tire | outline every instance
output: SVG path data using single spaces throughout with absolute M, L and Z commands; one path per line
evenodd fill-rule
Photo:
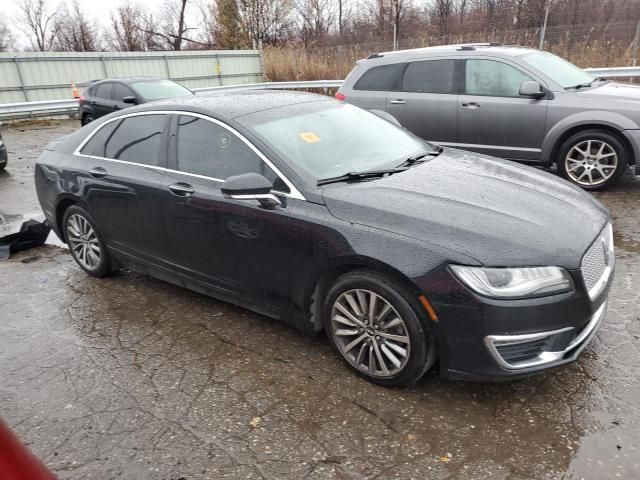
M 345 274 L 338 278 L 328 292 L 323 302 L 322 313 L 323 325 L 330 343 L 347 365 L 360 376 L 374 383 L 388 387 L 404 387 L 417 381 L 435 363 L 437 356 L 435 341 L 429 321 L 415 298 L 398 282 L 378 273 L 367 270 L 357 270 Z M 376 298 L 374 305 L 375 316 L 369 318 L 367 311 L 374 294 Z M 358 311 L 353 304 L 359 307 L 366 306 Z M 386 310 L 386 315 L 380 315 Z
M 89 114 L 84 114 L 81 119 L 81 126 L 83 126 L 87 125 L 93 121 L 95 119 Z
M 628 154 L 627 150 L 619 138 L 606 131 L 594 129 L 576 133 L 566 140 L 559 149 L 557 160 L 558 170 L 563 177 L 572 183 L 586 190 L 595 190 L 606 189 L 617 181 L 623 173 L 628 163 Z
M 75 261 L 89 275 L 100 278 L 109 275 L 113 271 L 111 258 L 105 244 L 103 238 L 96 227 L 95 223 L 89 214 L 82 208 L 74 205 L 68 208 L 64 214 L 62 226 L 65 238 Z

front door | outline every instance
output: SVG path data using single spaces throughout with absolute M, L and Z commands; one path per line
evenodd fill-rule
M 221 123 L 204 116 L 176 115 L 172 135 L 171 157 L 162 202 L 170 248 L 170 259 L 185 281 L 194 280 L 207 287 L 253 298 L 257 296 L 274 305 L 289 302 L 289 266 L 292 244 L 288 227 L 290 206 L 284 196 L 284 206 L 266 209 L 257 200 L 239 200 L 224 198 L 219 187 L 227 177 L 249 172 L 259 173 L 274 182 L 276 190 L 286 191 L 287 187 L 257 153 L 241 138 Z
M 165 129 L 168 124 L 169 115 L 154 114 L 133 116 L 107 123 L 96 131 L 79 153 L 85 157 L 86 172 L 79 184 L 86 192 L 87 206 L 105 240 L 109 246 L 140 260 L 158 265 L 164 264 L 166 245 L 163 217 L 158 207 L 163 189 L 165 173 L 163 167 L 166 161 Z
M 464 74 L 464 89 L 458 100 L 458 147 L 498 157 L 519 160 L 537 161 L 540 157 L 541 147 L 545 134 L 548 104 L 549 100 L 523 97 L 519 95 L 520 86 L 523 81 L 537 80 L 514 66 L 497 60 L 483 59 L 467 59 Z
M 457 141 L 457 107 L 458 97 L 455 84 L 455 75 L 456 61 L 449 59 L 410 62 L 407 66 L 398 91 L 389 92 L 387 96 L 386 111 L 392 115 L 406 128 L 423 139 L 437 143 L 451 143 Z

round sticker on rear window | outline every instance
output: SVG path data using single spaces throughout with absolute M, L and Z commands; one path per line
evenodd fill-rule
M 230 135 L 226 133 L 222 133 L 219 137 L 218 139 L 218 143 L 219 147 L 223 149 L 228 147 L 230 145 L 231 141 Z

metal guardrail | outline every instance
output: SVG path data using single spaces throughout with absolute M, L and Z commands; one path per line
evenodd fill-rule
M 75 99 L 64 100 L 25 102 L 0 105 L 0 119 L 11 119 L 42 116 L 50 116 L 62 114 L 67 114 L 77 111 L 78 103 Z M 339 88 L 343 80 L 318 80 L 312 81 L 272 82 L 209 87 L 193 89 L 196 94 L 243 90 L 268 89 L 294 90 L 299 89 L 322 89 Z M 585 69 L 590 73 L 600 76 L 612 78 L 627 78 L 640 76 L 640 67 L 616 67 L 614 68 L 593 68 Z

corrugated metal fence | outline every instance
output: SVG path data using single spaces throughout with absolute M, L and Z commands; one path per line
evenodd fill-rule
M 30 101 L 69 99 L 71 95 L 70 81 L 73 80 L 81 91 L 91 80 L 138 75 L 154 75 L 175 80 L 190 88 L 198 88 L 224 85 L 262 82 L 262 62 L 258 51 L 249 50 L 229 51 L 142 52 L 28 52 L 22 53 L 0 52 L 0 104 Z

